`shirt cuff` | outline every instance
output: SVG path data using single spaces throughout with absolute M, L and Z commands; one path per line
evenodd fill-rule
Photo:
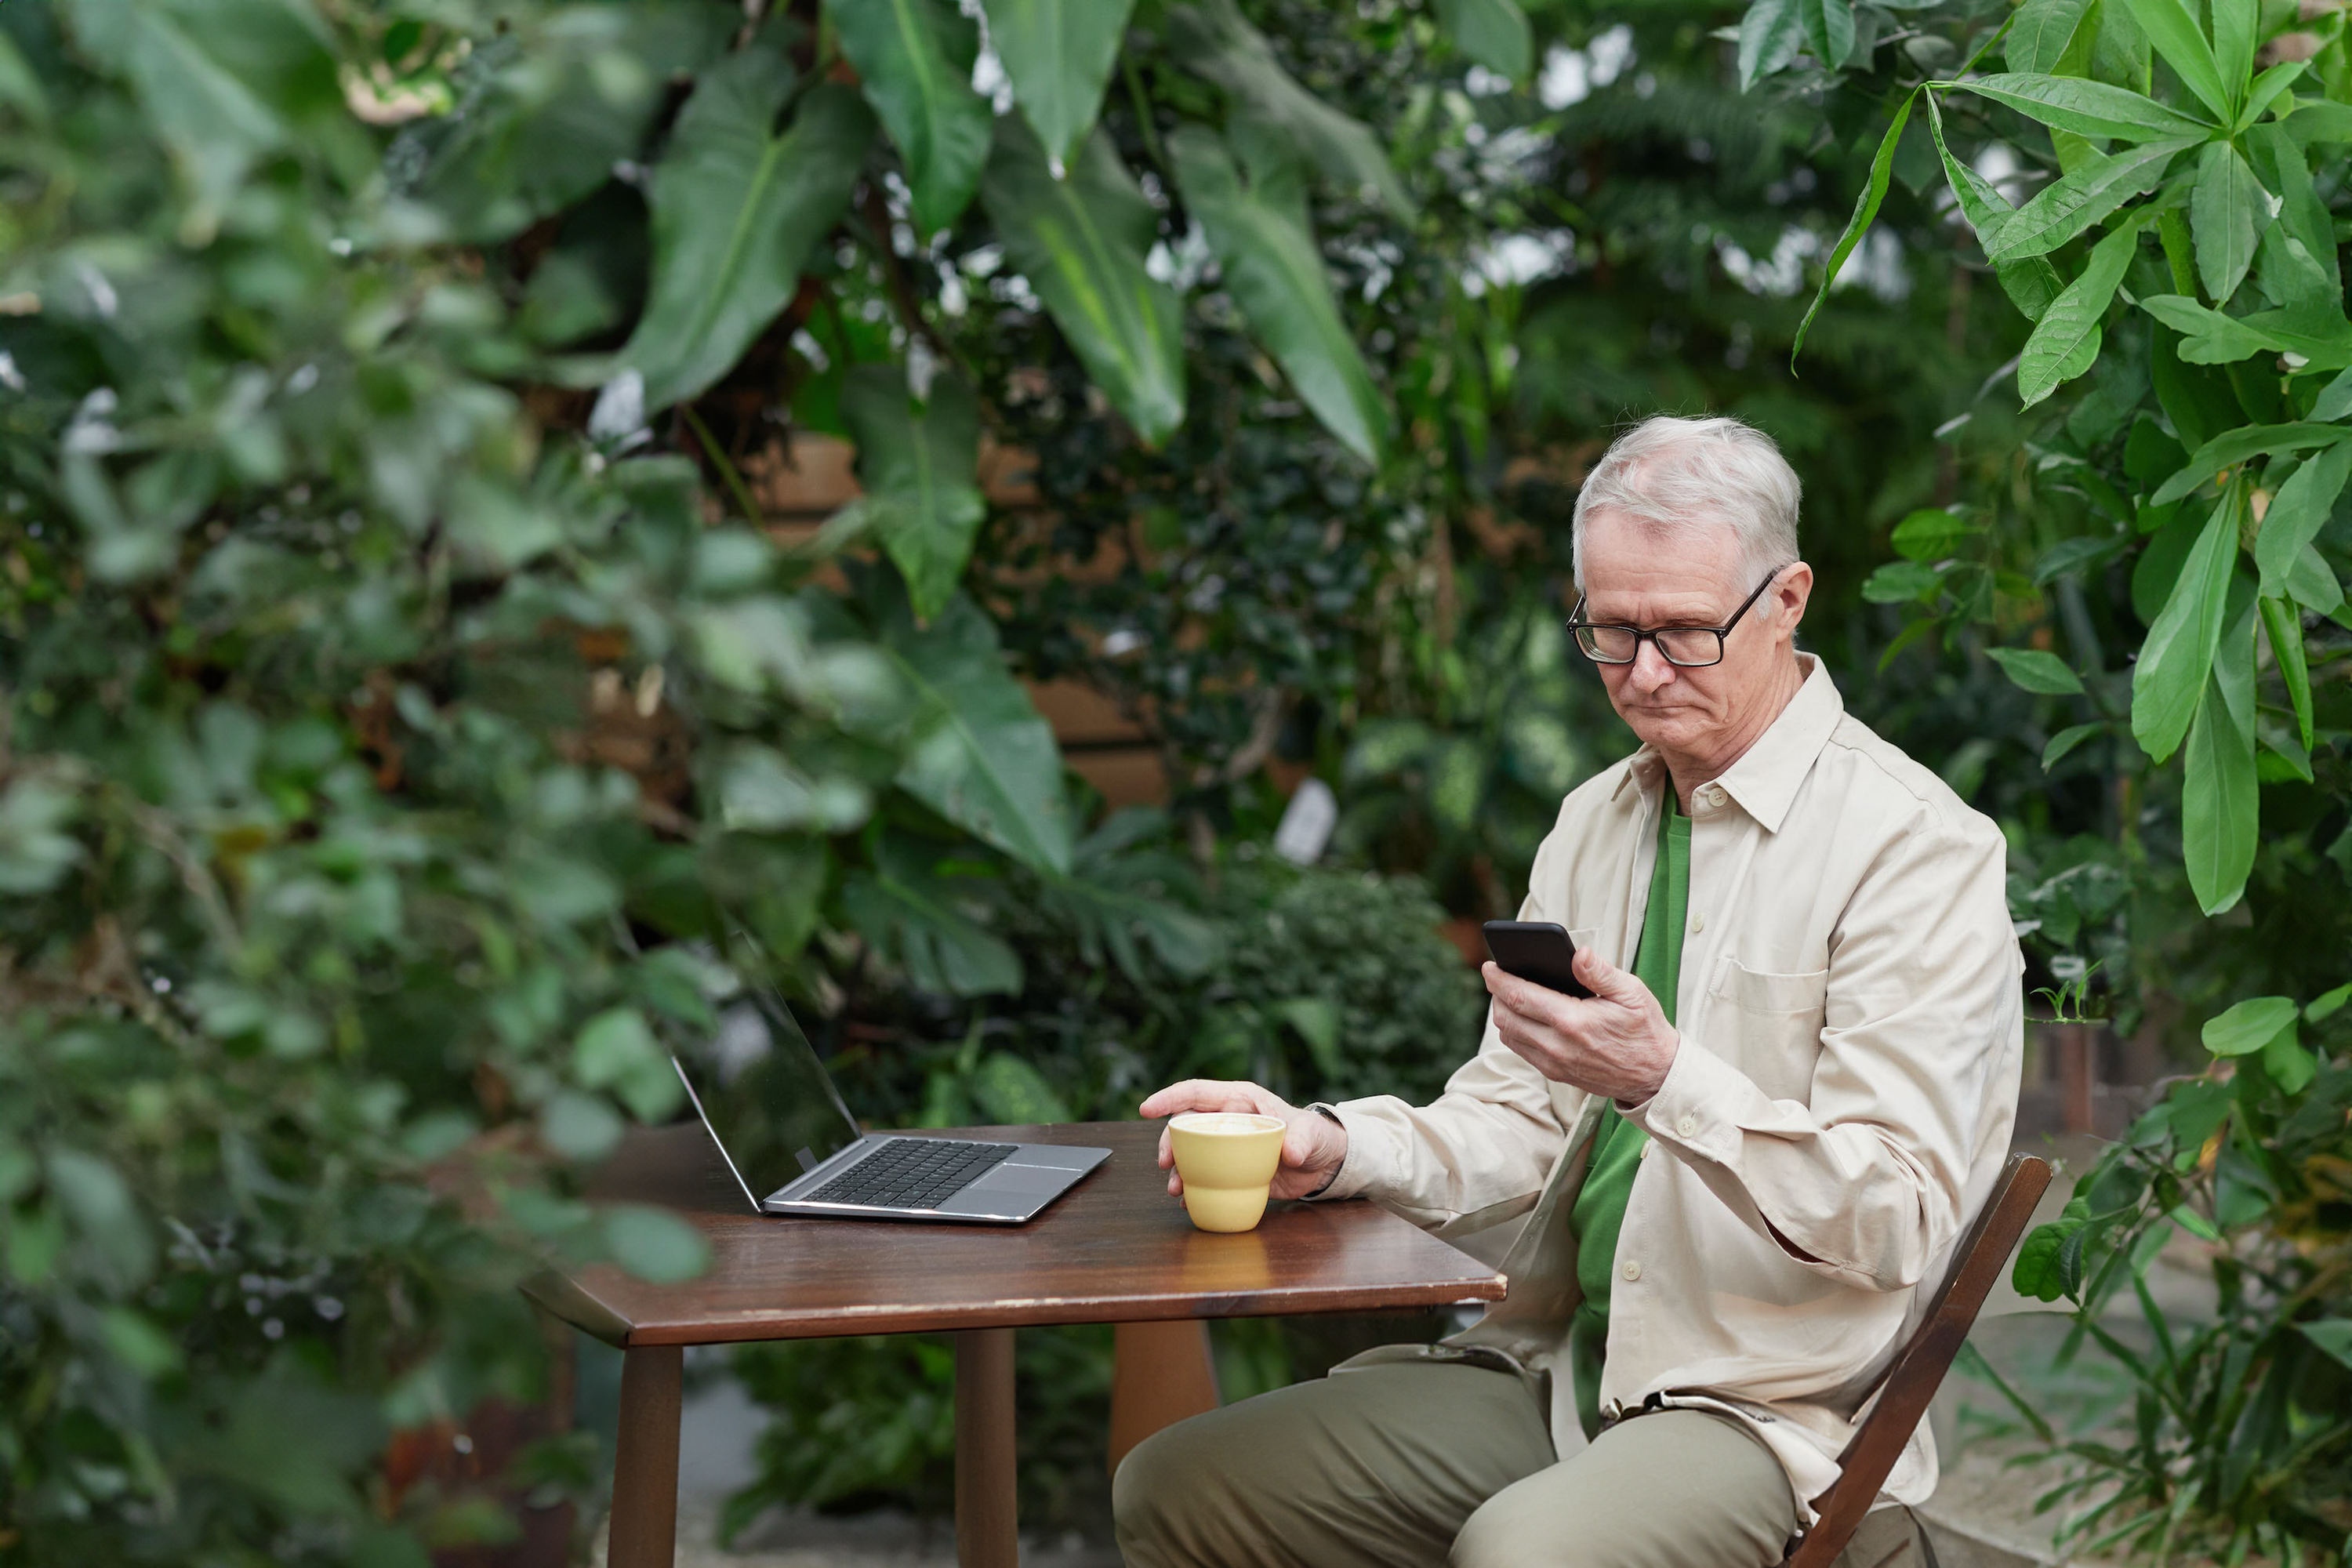
M 1307 1196 L 1309 1201 L 1328 1201 L 1361 1196 L 1384 1174 L 1379 1131 L 1373 1119 L 1360 1117 L 1350 1121 L 1340 1107 L 1328 1102 L 1314 1102 L 1307 1108 L 1339 1123 L 1348 1132 L 1348 1149 L 1339 1170 L 1322 1189 Z
M 1657 1091 L 1646 1102 L 1620 1110 L 1654 1138 L 1716 1163 L 1729 1163 L 1735 1157 L 1742 1132 L 1736 1109 L 1750 1103 L 1760 1092 L 1747 1076 L 1685 1034 L 1680 1037 L 1676 1055 Z

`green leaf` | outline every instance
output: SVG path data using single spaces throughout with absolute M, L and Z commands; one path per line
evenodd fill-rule
M 646 308 L 620 360 L 643 374 L 647 412 L 698 395 L 726 374 L 793 296 L 804 258 L 829 230 L 849 198 L 873 133 L 873 119 L 854 91 L 835 82 L 818 85 L 803 97 L 788 131 L 776 136 L 770 129 L 790 91 L 790 74 L 773 55 L 753 48 L 730 57 L 706 73 L 687 103 L 651 184 L 653 274 Z
M 2083 273 L 2059 293 L 2038 321 L 2020 357 L 2017 385 L 2022 405 L 2030 408 L 2049 395 L 2063 382 L 2086 371 L 2096 357 L 2101 341 L 2101 322 L 2135 254 L 2146 216 L 2145 210 L 2130 215 L 2094 247 Z
M 1981 535 L 1983 529 L 1941 508 L 1918 509 L 1907 514 L 1893 530 L 1889 540 L 1896 552 L 1909 561 L 1932 562 L 1950 557 L 1961 542 Z
M 2224 91 L 2233 107 L 2242 100 L 2253 68 L 2258 34 L 2260 30 L 2259 0 L 2208 0 L 2215 65 Z
M 2217 129 L 2129 89 L 2096 81 L 2065 77 L 2000 74 L 1940 85 L 1966 91 L 2008 105 L 2044 125 L 2088 137 L 2113 138 L 2137 142 L 2168 139 L 2201 138 L 2212 135 Z M 2031 5 L 2020 13 L 2021 22 Z
M 585 1025 L 574 1042 L 572 1056 L 573 1075 L 584 1088 L 612 1089 L 643 1123 L 655 1124 L 667 1118 L 681 1101 L 680 1085 L 670 1061 L 641 1014 L 634 1007 L 616 1007 L 602 1012 Z
M 673 1284 L 698 1278 L 707 1268 L 710 1259 L 709 1245 L 701 1231 L 671 1211 L 641 1205 L 619 1205 L 605 1209 L 601 1228 L 605 1245 L 614 1260 L 632 1276 L 655 1283 Z
M 858 471 L 886 549 L 903 574 L 917 617 L 927 621 L 943 607 L 961 578 L 987 506 L 975 479 L 980 431 L 978 404 L 971 389 L 958 375 L 943 371 L 934 376 L 926 401 L 911 400 L 901 366 L 887 363 L 855 367 L 845 377 L 840 395 L 840 414 L 858 446 Z
M 2352 1368 L 2352 1317 L 2310 1321 L 2297 1323 L 2294 1326 L 2322 1351 L 2348 1368 Z
M 844 885 L 841 902 L 853 928 L 873 945 L 879 958 L 902 969 L 913 987 L 939 995 L 1015 994 L 1022 989 L 1024 970 L 1018 952 L 956 905 L 956 883 L 922 873 L 907 854 L 895 852 L 880 860 L 874 873 L 852 873 Z
M 2206 1022 L 2201 1030 L 2202 1044 L 2215 1057 L 2240 1057 L 2262 1051 L 2275 1038 L 2294 1028 L 2298 1009 L 2293 999 L 2278 996 L 2265 996 L 2243 1000 Z
M 83 846 L 66 830 L 81 810 L 75 793 L 37 776 L 21 776 L 0 794 L 0 893 L 25 896 L 45 892 L 58 885 L 84 857 Z
M 2352 982 L 2338 986 L 2314 1000 L 2304 1011 L 2305 1021 L 2315 1026 L 2323 1022 L 2352 1001 Z
M 1853 0 L 1798 0 L 1798 10 L 1808 44 L 1822 65 L 1832 68 L 1843 65 L 1854 46 Z
M 871 816 L 873 803 L 866 786 L 850 775 L 827 772 L 814 777 L 771 748 L 742 741 L 724 747 L 713 770 L 718 821 L 729 832 L 772 832 L 809 831 L 830 834 L 854 830 Z
M 2218 141 L 2207 143 L 2200 154 L 2190 209 L 2200 279 L 2209 297 L 2218 305 L 2228 302 L 2252 265 L 2257 240 L 2270 223 L 2271 210 L 2249 164 L 2231 143 Z
M 2303 463 L 2278 489 L 2264 514 L 2255 540 L 2254 557 L 2261 574 L 2261 591 L 2266 595 L 2282 595 L 2298 557 L 2325 527 L 2352 472 L 2352 435 L 2337 426 L 2319 426 L 2338 431 L 2335 444 Z
M 2182 803 L 2183 853 L 2191 889 L 2206 915 L 2216 916 L 2236 905 L 2252 868 L 2259 840 L 2259 784 L 2255 757 L 2252 603 L 2230 616 L 2185 745 Z
M 478 49 L 461 69 L 482 73 L 466 90 L 465 110 L 419 126 L 427 157 L 414 195 L 437 214 L 459 238 L 477 243 L 505 239 L 578 202 L 612 178 L 614 163 L 638 156 L 648 127 L 667 99 L 671 79 L 700 70 L 726 47 L 731 19 L 722 7 L 673 5 L 604 5 L 539 8 L 511 21 L 512 51 Z M 772 53 L 772 69 L 788 74 Z
M 2284 61 L 2268 68 L 2255 77 L 2248 90 L 2245 102 L 2233 127 L 2235 133 L 2244 134 L 2299 78 L 2306 68 L 2306 61 Z
M 1531 68 L 1533 48 L 1531 30 L 1526 16 L 1515 0 L 1437 0 L 1441 26 L 1458 48 L 1472 60 L 1516 83 L 1525 79 Z
M 2079 678 L 2073 669 L 2054 655 L 2042 650 L 2005 647 L 1987 648 L 1988 656 L 2000 665 L 2013 683 L 2031 693 L 2054 696 L 2081 695 L 2084 691 Z
M 2021 1295 L 2049 1302 L 2059 1300 L 2064 1292 L 2060 1256 L 2067 1242 L 2083 1229 L 2082 1223 L 2060 1221 L 2037 1226 L 2021 1245 L 2012 1272 L 2012 1286 Z
M 2304 260 L 2323 278 L 2316 290 L 2337 316 L 2341 315 L 2341 280 L 2332 217 L 2317 193 L 2307 153 L 2282 122 L 2271 121 L 2255 125 L 2244 134 L 2245 149 L 2260 181 L 2281 198 L 2279 219 L 2285 233 L 2300 242 Z M 2274 302 L 2286 306 L 2290 300 L 2274 296 Z
M 1790 361 L 1792 367 L 1807 332 L 1849 256 L 1871 226 L 1884 199 L 1888 184 L 1893 160 L 1918 89 L 1904 97 L 1874 156 L 1865 186 L 1844 231 L 1830 254 L 1817 291 L 1800 324 L 1791 345 Z
M 1946 141 L 1937 100 L 1932 89 L 1927 95 L 1932 137 L 1948 184 L 1980 245 L 2014 210 L 1971 165 L 1953 156 Z M 2038 321 L 2063 289 L 2062 279 L 2045 255 L 1995 265 L 1996 277 L 2012 302 L 2029 321 Z
M 1036 139 L 1019 122 L 1008 117 L 999 121 L 996 144 L 982 181 L 982 199 L 1015 266 L 1026 276 L 1088 373 L 1147 445 L 1157 447 L 1174 432 L 1184 417 L 1185 397 L 1181 304 L 1172 291 L 1149 276 L 1144 258 L 1157 237 L 1157 215 L 1119 160 L 1107 133 L 1093 134 L 1064 178 L 1055 178 Z
M 2305 608 L 2340 621 L 2345 621 L 2343 591 L 2332 570 L 2315 546 L 2306 545 L 2291 566 L 2284 584 L 2285 595 Z
M 4 33 L 0 33 L 0 107 L 14 109 L 34 126 L 45 127 L 49 120 L 50 109 L 37 74 L 16 44 Z
M 2310 422 L 2245 426 L 2223 432 L 2200 446 L 2183 467 L 2171 475 L 2151 497 L 2151 504 L 2163 505 L 2189 495 L 2209 479 L 2217 479 L 2225 471 L 2259 456 L 2332 446 L 2352 440 L 2352 434 L 2337 426 Z
M 2043 75 L 2053 70 L 2095 0 L 2027 0 L 2018 10 L 2005 45 L 2005 58 L 2012 73 Z
M 1060 163 L 1070 163 L 1095 122 L 1126 28 L 1134 0 L 982 0 L 992 45 L 1001 58 L 1023 114 L 1045 149 Z
M 127 1307 L 108 1307 L 100 1319 L 100 1337 L 110 1353 L 141 1378 L 152 1382 L 179 1370 L 183 1363 L 182 1346 L 147 1317 Z
M 2142 309 L 2183 336 L 2178 353 L 2182 363 L 2201 364 L 2229 363 L 2261 353 L 2285 353 L 2297 346 L 2257 319 L 2228 317 L 2182 295 L 2145 296 L 2138 301 Z
M 2173 159 L 2198 141 L 2191 138 L 2173 138 L 2139 144 L 2083 163 L 2041 191 L 1990 233 L 1979 237 L 1989 258 L 1996 264 L 2049 253 L 2098 223 L 2130 198 L 2156 186 Z
M 2232 119 L 2232 96 L 2226 89 L 2215 56 L 2197 19 L 2196 7 L 2178 0 L 2125 0 L 2158 54 L 2207 108 L 2217 123 L 2229 124 Z
M 2104 722 L 2091 722 L 2070 727 L 2055 734 L 2045 746 L 2042 758 L 2042 767 L 2046 773 L 2061 760 L 2084 742 L 2104 731 L 2106 727 Z
M 901 617 L 884 627 L 885 650 L 921 700 L 897 783 L 950 820 L 1033 868 L 1066 875 L 1072 864 L 1072 824 L 1062 780 L 1062 760 L 1051 729 L 1005 666 L 993 626 L 971 600 L 958 594 L 929 629 L 919 630 Z
M 1862 593 L 1865 602 L 1885 604 L 1902 603 L 1931 597 L 1942 587 L 1942 576 L 1931 563 L 1916 561 L 1888 563 L 1875 570 L 1864 584 Z
M 1750 89 L 1757 81 L 1776 74 L 1796 57 L 1805 39 L 1798 0 L 1755 0 L 1742 17 L 1738 36 L 1738 58 L 1742 92 Z
M 2335 377 L 2317 395 L 2308 418 L 2315 422 L 2341 422 L 2352 410 L 2352 369 L 2347 369 Z
M 2313 746 L 2315 733 L 2311 688 L 2305 650 L 2299 615 L 2288 600 L 2264 595 L 2259 602 L 2263 626 L 2295 717 L 2301 742 L 2307 753 Z
M 981 1061 L 971 1080 L 970 1089 L 981 1110 L 998 1125 L 1052 1125 L 1074 1120 L 1066 1102 L 1034 1065 L 1008 1052 L 992 1051 Z
M 2147 635 L 2134 669 L 2132 713 L 2133 734 L 2152 759 L 2161 763 L 2178 749 L 2194 717 L 2200 713 L 2216 648 L 2221 639 L 2231 574 L 2237 552 L 2237 520 L 2242 509 L 2242 489 L 2233 485 L 2202 526 L 2179 575 Z
M 1253 159 L 1253 178 L 1245 187 L 1228 151 L 1208 131 L 1190 126 L 1170 136 L 1167 145 L 1188 209 L 1200 220 L 1223 269 L 1223 281 L 1252 329 L 1322 423 L 1367 462 L 1378 463 L 1388 430 L 1388 414 L 1332 293 L 1329 278 L 1308 226 L 1305 195 L 1294 166 L 1268 155 Z
M 2264 1069 L 2282 1092 L 2290 1096 L 2301 1093 L 2315 1078 L 2318 1065 L 2314 1054 L 2296 1038 L 2291 1027 L 2274 1038 L 2262 1054 Z
M 1332 184 L 1349 195 L 1376 199 L 1399 219 L 1412 216 L 1413 205 L 1380 142 L 1364 124 L 1323 102 L 1282 70 L 1274 44 L 1246 20 L 1234 0 L 1202 0 L 1202 4 L 1172 5 L 1168 14 L 1168 39 L 1179 61 L 1229 93 L 1240 116 L 1297 149 Z
M 971 20 L 944 0 L 826 0 L 825 11 L 835 29 L 843 53 L 858 73 L 865 95 L 899 150 L 912 191 L 912 216 L 918 235 L 928 237 L 950 225 L 970 202 L 989 152 L 992 118 L 989 105 L 970 85 L 979 33 Z

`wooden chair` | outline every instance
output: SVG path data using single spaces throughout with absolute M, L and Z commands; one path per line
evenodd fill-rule
M 2032 1155 L 2012 1154 L 1985 1204 L 1955 1249 L 1953 1264 L 1917 1330 L 1893 1362 L 1876 1402 L 1840 1456 L 1841 1478 L 1813 1502 L 1819 1518 L 1785 1557 L 1781 1568 L 1828 1568 L 1846 1551 L 1902 1450 L 1922 1418 L 1991 1288 L 2006 1268 L 2053 1174 L 2048 1163 Z

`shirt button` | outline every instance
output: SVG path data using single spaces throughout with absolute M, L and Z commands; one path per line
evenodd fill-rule
M 1694 1114 L 1685 1113 L 1675 1122 L 1675 1129 L 1678 1134 L 1685 1137 L 1694 1136 L 1697 1129 L 1697 1120 Z
M 1622 1267 L 1622 1276 L 1627 1283 L 1639 1281 L 1642 1272 L 1641 1264 L 1635 1260 L 1627 1260 Z
M 1701 803 L 1711 807 L 1721 804 L 1724 793 L 1720 787 L 1710 784 L 1702 789 L 1699 793 Z
M 1656 1145 L 1654 1142 L 1645 1141 L 1641 1147 L 1636 1159 L 1645 1161 L 1650 1157 Z
M 1695 934 L 1704 931 L 1705 921 L 1703 913 L 1693 913 L 1690 923 L 1690 931 Z

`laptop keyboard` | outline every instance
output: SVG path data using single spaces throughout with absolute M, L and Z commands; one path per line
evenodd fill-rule
M 1013 1152 L 1017 1145 L 923 1138 L 898 1138 L 888 1141 L 847 1171 L 797 1201 L 852 1204 L 890 1208 L 929 1208 L 971 1183 Z

